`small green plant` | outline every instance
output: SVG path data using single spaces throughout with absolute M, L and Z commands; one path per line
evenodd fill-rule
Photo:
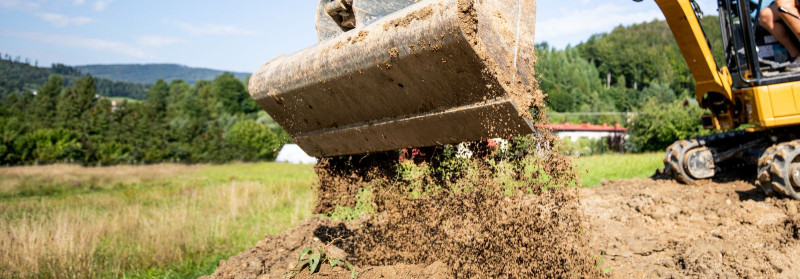
M 602 275 L 609 275 L 613 269 L 613 267 L 609 266 L 608 267 L 604 267 L 605 263 L 605 256 L 606 255 L 602 254 L 598 256 L 597 255 L 596 264 L 597 262 L 596 268 L 601 271 Z
M 332 258 L 326 253 L 327 247 L 320 247 L 315 250 L 309 249 L 303 249 L 298 256 L 298 262 L 292 270 L 285 274 L 284 278 L 292 278 L 305 270 L 308 270 L 310 275 L 312 275 L 320 271 L 321 266 L 327 264 L 332 268 L 333 268 L 341 264 L 349 270 L 350 270 L 352 279 L 360 278 L 363 274 L 372 268 L 367 268 L 360 271 L 352 264 L 344 259 Z

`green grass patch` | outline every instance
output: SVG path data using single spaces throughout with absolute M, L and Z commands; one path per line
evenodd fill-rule
M 664 153 L 645 153 L 641 154 L 608 154 L 574 158 L 575 169 L 579 176 L 580 183 L 585 187 L 593 187 L 601 184 L 604 179 L 609 180 L 650 177 L 659 169 L 663 167 Z
M 253 246 L 266 235 L 276 235 L 310 217 L 313 204 L 312 184 L 315 179 L 312 166 L 265 163 L 241 164 L 186 166 L 177 165 L 123 166 L 108 168 L 82 168 L 67 166 L 48 166 L 0 169 L 0 178 L 7 178 L 0 185 L 7 198 L 0 198 L 0 250 L 9 252 L 0 254 L 0 278 L 50 278 L 59 277 L 192 278 L 213 272 L 219 260 L 227 258 Z

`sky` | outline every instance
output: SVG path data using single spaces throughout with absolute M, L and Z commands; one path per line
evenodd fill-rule
M 190 66 L 242 72 L 253 72 L 262 64 L 281 54 L 290 54 L 318 43 L 314 22 L 317 0 L 229 0 L 225 1 L 191 0 L 0 0 L 0 53 L 29 58 L 43 67 L 57 62 L 69 65 L 133 63 L 175 63 Z M 536 42 L 547 41 L 551 46 L 562 48 L 582 42 L 595 33 L 608 32 L 620 24 L 627 25 L 664 18 L 654 1 L 648 0 L 637 3 L 631 0 L 538 0 Z M 716 14 L 715 0 L 698 0 L 706 14 Z

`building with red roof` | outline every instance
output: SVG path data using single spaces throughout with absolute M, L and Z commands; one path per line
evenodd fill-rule
M 588 139 L 597 140 L 615 136 L 613 137 L 625 136 L 628 129 L 621 126 L 619 124 L 609 125 L 605 123 L 601 125 L 594 125 L 586 123 L 580 124 L 575 124 L 565 123 L 563 124 L 549 124 L 545 126 L 552 130 L 554 134 L 565 140 L 568 139 L 572 141 L 576 141 L 580 139 Z

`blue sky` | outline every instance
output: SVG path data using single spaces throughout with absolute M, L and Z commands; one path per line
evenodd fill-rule
M 289 54 L 315 44 L 314 13 L 317 1 L 309 0 L 230 0 L 226 1 L 186 0 L 0 0 L 0 52 L 18 55 L 39 61 L 39 65 L 47 65 L 56 62 L 72 65 L 123 63 L 172 63 L 234 71 L 252 72 L 261 64 L 281 54 Z M 546 41 L 559 48 L 579 43 L 595 33 L 606 32 L 621 24 L 627 25 L 663 17 L 652 0 L 636 3 L 631 0 L 538 0 L 538 9 L 536 42 Z M 707 14 L 715 14 L 714 0 L 700 0 Z

